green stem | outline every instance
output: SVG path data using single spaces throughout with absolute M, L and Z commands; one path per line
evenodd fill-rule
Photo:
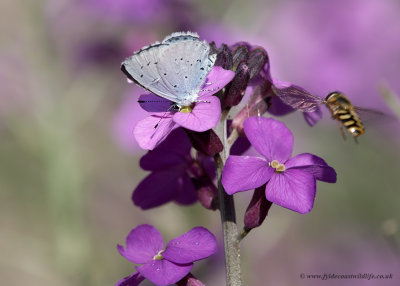
M 240 247 L 238 237 L 238 231 L 236 221 L 236 216 L 233 196 L 227 194 L 224 189 L 221 183 L 222 171 L 229 154 L 230 145 L 227 141 L 227 132 L 226 123 L 228 112 L 228 110 L 223 110 L 220 121 L 215 130 L 224 147 L 223 151 L 214 156 L 216 166 L 218 182 L 218 187 L 219 205 L 222 224 L 222 228 L 225 254 L 225 263 L 227 282 L 227 286 L 242 286 L 240 260 Z

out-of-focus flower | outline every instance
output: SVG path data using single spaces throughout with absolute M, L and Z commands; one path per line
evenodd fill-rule
M 99 17 L 112 19 L 118 21 L 124 21 L 136 23 L 149 23 L 150 19 L 157 22 L 164 20 L 167 15 L 165 11 L 173 1 L 169 0 L 84 0 L 84 2 L 90 11 L 97 13 Z
M 264 158 L 248 156 L 229 156 L 223 171 L 222 178 L 222 183 L 227 193 L 232 194 L 242 191 L 250 190 L 261 186 L 268 182 L 265 190 L 266 198 L 270 201 L 281 206 L 303 214 L 308 212 L 312 209 L 316 192 L 316 180 L 328 182 L 336 182 L 336 173 L 334 169 L 327 165 L 324 160 L 314 155 L 307 153 L 300 154 L 290 159 L 293 146 L 293 136 L 290 130 L 282 123 L 273 119 L 258 117 L 251 117 L 244 122 L 244 130 L 247 137 L 252 145 Z
M 213 234 L 203 227 L 196 227 L 182 235 L 168 242 L 165 248 L 163 246 L 163 240 L 161 235 L 157 229 L 150 225 L 140 225 L 131 231 L 127 237 L 126 242 L 126 248 L 118 244 L 118 249 L 120 254 L 133 263 L 142 265 L 136 267 L 137 272 L 128 277 L 121 280 L 115 285 L 120 286 L 122 285 L 127 286 L 138 285 L 141 281 L 143 277 L 155 284 L 160 286 L 173 284 L 179 281 L 191 272 L 194 262 L 208 257 L 217 251 L 216 240 Z
M 139 106 L 137 101 L 138 93 L 138 88 L 135 88 L 125 95 L 123 100 L 115 114 L 113 120 L 111 129 L 112 137 L 118 146 L 124 151 L 128 153 L 136 153 L 142 150 L 139 146 L 134 138 L 133 133 L 134 127 L 137 122 L 148 114 Z
M 150 116 L 138 122 L 134 130 L 134 135 L 141 148 L 151 150 L 155 148 L 159 143 L 163 141 L 172 130 L 180 126 L 198 132 L 202 132 L 210 129 L 216 126 L 219 120 L 221 113 L 221 107 L 219 99 L 212 95 L 222 89 L 226 84 L 232 80 L 234 73 L 219 67 L 215 66 L 208 75 L 206 81 L 198 95 L 197 99 L 193 102 L 193 106 L 177 111 L 170 111 L 173 106 L 172 102 L 162 98 L 149 94 L 141 96 L 140 100 L 142 108 L 151 113 Z
M 204 206 L 203 200 L 213 196 L 213 187 L 215 188 L 212 181 L 214 175 L 214 171 L 209 161 L 212 160 L 199 155 L 196 160 L 191 157 L 190 153 L 191 145 L 187 136 L 183 130 L 180 128 L 173 131 L 170 136 L 153 150 L 149 152 L 141 158 L 140 163 L 141 168 L 152 173 L 142 180 L 133 192 L 132 197 L 133 202 L 143 209 L 147 209 L 159 206 L 168 202 L 174 201 L 180 204 L 187 205 L 191 204 L 197 201 L 199 195 Z M 205 205 L 212 209 L 212 201 Z M 209 195 L 208 191 L 212 191 Z M 207 192 L 207 196 L 203 193 Z
M 291 1 L 279 1 L 275 7 L 274 15 L 265 19 L 265 25 L 280 28 L 268 30 L 268 36 L 272 43 L 279 43 L 274 54 L 274 58 L 280 59 L 280 71 L 284 73 L 293 81 L 300 83 L 319 95 L 323 97 L 335 90 L 341 90 L 346 94 L 358 105 L 370 107 L 383 106 L 382 102 L 377 95 L 378 82 L 382 79 L 387 80 L 394 89 L 400 89 L 400 84 L 398 77 L 400 70 L 400 58 L 399 54 L 400 46 L 400 20 L 398 16 L 400 12 L 400 6 L 397 0 L 378 1 L 374 0 L 349 0 Z M 301 65 L 301 71 L 292 67 Z M 294 54 L 293 46 L 297 47 Z

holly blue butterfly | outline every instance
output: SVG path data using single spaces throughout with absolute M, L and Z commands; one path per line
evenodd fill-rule
M 206 78 L 213 67 L 216 59 L 216 53 L 212 53 L 208 43 L 200 40 L 197 33 L 189 32 L 176 32 L 164 38 L 162 42 L 156 42 L 149 46 L 144 47 L 122 62 L 121 69 L 132 81 L 150 92 L 174 102 L 178 108 L 188 106 L 197 101 L 198 96 L 206 82 Z

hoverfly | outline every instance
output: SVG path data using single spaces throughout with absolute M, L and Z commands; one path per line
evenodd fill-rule
M 325 105 L 330 110 L 332 118 L 338 122 L 340 127 L 340 130 L 344 139 L 346 139 L 344 128 L 352 135 L 356 143 L 358 143 L 357 138 L 365 133 L 365 127 L 359 116 L 360 112 L 374 113 L 377 115 L 382 115 L 384 114 L 378 111 L 364 109 L 354 106 L 348 98 L 341 92 L 337 91 L 329 93 L 325 99 L 321 97 L 312 95 L 303 90 L 290 86 L 282 89 L 273 88 L 275 94 L 286 104 L 292 107 L 292 108 L 300 110 L 304 112 L 313 112 L 317 110 L 319 105 Z

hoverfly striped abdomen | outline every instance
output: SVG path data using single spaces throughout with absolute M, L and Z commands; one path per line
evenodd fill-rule
M 326 105 L 331 112 L 332 118 L 338 120 L 341 125 L 341 129 L 345 127 L 355 138 L 363 134 L 365 130 L 364 126 L 354 109 L 354 107 L 350 101 L 349 101 L 345 95 L 339 92 L 331 92 L 326 98 Z M 343 136 L 345 136 L 343 130 L 342 132 Z

